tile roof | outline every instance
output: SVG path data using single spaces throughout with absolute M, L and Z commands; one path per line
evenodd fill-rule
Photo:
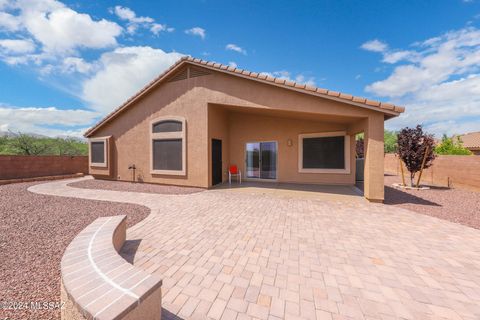
M 480 132 L 471 132 L 473 133 L 468 133 L 460 136 L 460 138 L 464 147 L 468 149 L 479 149 L 480 147 Z
M 247 78 L 298 91 L 347 103 L 366 107 L 372 109 L 379 109 L 378 111 L 387 113 L 396 116 L 405 111 L 404 106 L 398 106 L 393 104 L 376 101 L 361 97 L 317 87 L 284 79 L 273 77 L 264 73 L 253 72 L 238 68 L 196 58 L 184 56 L 160 75 L 145 86 L 139 91 L 120 106 L 114 110 L 94 126 L 86 131 L 84 135 L 86 138 L 108 121 L 142 95 L 157 84 L 166 78 L 176 69 L 181 65 L 187 63 Z

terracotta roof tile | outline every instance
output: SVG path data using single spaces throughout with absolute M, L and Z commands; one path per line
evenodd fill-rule
M 377 101 L 366 99 L 365 104 L 372 106 L 378 107 L 380 106 L 380 102 L 378 101 Z
M 225 72 L 230 72 L 234 74 L 258 80 L 271 82 L 287 88 L 293 88 L 297 90 L 302 90 L 320 96 L 325 96 L 334 97 L 340 101 L 344 101 L 347 103 L 354 103 L 371 107 L 376 107 L 382 110 L 386 110 L 392 112 L 396 112 L 393 115 L 404 112 L 405 108 L 401 106 L 397 106 L 389 103 L 383 103 L 361 97 L 352 96 L 352 95 L 324 89 L 287 80 L 273 77 L 266 74 L 253 72 L 213 62 L 207 61 L 200 59 L 187 56 L 180 59 L 163 73 L 148 84 L 119 107 L 113 111 L 93 127 L 86 132 L 84 136 L 89 136 L 102 125 L 111 119 L 119 112 L 128 106 L 135 99 L 168 76 L 172 70 L 181 64 L 186 62 Z
M 387 103 L 383 103 L 383 101 L 380 105 L 380 108 L 391 110 L 394 110 L 395 106 L 393 104 Z
M 480 148 L 480 132 L 471 132 L 473 133 L 468 133 L 460 136 L 460 138 L 462 142 L 464 147 L 467 148 L 476 149 Z
M 343 99 L 352 100 L 353 96 L 349 94 L 340 93 L 339 97 Z
M 352 99 L 353 102 L 365 103 L 366 99 L 367 98 L 359 97 L 355 97 L 355 95 Z
M 328 92 L 328 90 L 326 89 L 321 88 L 317 88 L 316 92 L 317 91 L 319 93 L 323 94 L 327 94 Z
M 295 87 L 297 88 L 304 89 L 306 85 L 301 83 L 295 83 Z

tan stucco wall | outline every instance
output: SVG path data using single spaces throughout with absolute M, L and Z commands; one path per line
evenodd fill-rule
M 277 169 L 277 182 L 311 183 L 336 184 L 354 184 L 355 180 L 354 143 L 354 137 L 350 137 L 350 174 L 302 173 L 298 173 L 298 158 L 299 154 L 298 138 L 299 134 L 308 133 L 314 133 L 338 131 L 347 131 L 347 124 L 328 123 L 319 121 L 310 121 L 306 120 L 245 114 L 246 113 L 231 112 L 228 117 L 229 123 L 230 151 L 229 156 L 231 164 L 237 164 L 244 175 L 246 171 L 245 162 L 245 145 L 247 142 L 270 141 L 276 141 L 278 150 Z M 288 146 L 287 142 L 290 138 L 292 145 Z
M 228 112 L 223 108 L 218 106 L 214 106 L 208 105 L 208 126 L 209 130 L 208 147 L 209 145 L 208 154 L 208 182 L 210 187 L 212 184 L 212 156 L 211 158 L 212 139 L 218 139 L 222 141 L 222 181 L 226 181 L 228 178 L 227 171 L 230 164 L 230 155 L 229 151 L 230 147 L 229 133 L 229 129 Z
M 383 131 L 383 114 L 378 112 L 273 86 L 216 72 L 209 75 L 173 82 L 169 82 L 161 84 L 111 121 L 99 129 L 92 137 L 112 135 L 113 159 L 112 177 L 117 179 L 131 181 L 131 173 L 127 165 L 135 164 L 141 181 L 147 182 L 206 187 L 211 186 L 211 138 L 222 139 L 223 155 L 223 172 L 225 181 L 227 166 L 232 163 L 236 163 L 244 170 L 244 141 L 273 140 L 278 141 L 279 151 L 278 173 L 279 181 L 310 183 L 331 183 L 352 184 L 354 180 L 354 152 L 351 152 L 351 174 L 314 174 L 298 173 L 298 133 L 308 133 L 337 130 L 348 130 L 354 123 L 373 115 L 381 118 Z M 187 172 L 185 176 L 151 176 L 150 171 L 150 121 L 155 118 L 170 115 L 186 117 L 187 127 Z M 259 120 L 266 115 L 248 115 L 232 116 L 232 108 L 241 108 L 242 112 L 269 111 L 276 117 L 267 121 Z M 292 139 L 293 147 L 286 147 L 286 139 Z M 351 149 L 355 148 L 352 140 Z M 383 172 L 383 166 L 378 171 Z

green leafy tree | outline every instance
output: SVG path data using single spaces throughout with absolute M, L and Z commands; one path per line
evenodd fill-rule
M 8 142 L 8 138 L 5 136 L 0 136 L 0 154 L 4 154 L 7 148 Z
M 80 155 L 88 155 L 88 145 L 86 141 L 82 141 L 74 138 L 58 138 L 38 137 L 26 134 L 19 133 L 19 134 L 4 137 L 0 137 L 0 154 L 13 155 L 65 155 L 69 156 Z
M 464 147 L 463 146 L 460 137 L 454 137 L 450 138 L 446 135 L 444 134 L 442 138 L 441 143 L 435 147 L 435 153 L 439 155 L 472 155 L 472 152 Z
M 50 147 L 48 139 L 43 138 L 39 138 L 26 134 L 21 133 L 16 137 L 12 138 L 9 143 L 10 149 L 14 151 L 18 155 L 39 155 L 48 154 Z
M 395 153 L 397 148 L 397 135 L 398 133 L 394 131 L 385 130 L 384 133 L 384 149 L 385 153 Z

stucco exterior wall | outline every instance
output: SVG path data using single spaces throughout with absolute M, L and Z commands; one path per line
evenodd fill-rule
M 230 144 L 230 152 L 229 156 L 231 164 L 237 164 L 242 171 L 242 175 L 246 173 L 245 154 L 245 145 L 247 142 L 270 141 L 276 141 L 278 150 L 277 161 L 277 182 L 339 184 L 355 184 L 354 147 L 354 137 L 350 137 L 350 173 L 346 174 L 316 173 L 298 173 L 299 150 L 298 139 L 299 134 L 308 133 L 314 133 L 338 131 L 346 131 L 347 127 L 345 124 L 329 123 L 318 121 L 256 115 L 235 112 L 231 112 L 228 117 Z M 288 146 L 287 140 L 291 140 L 292 145 Z
M 326 174 L 298 173 L 298 134 L 331 131 L 347 131 L 353 124 L 374 115 L 382 118 L 383 130 L 383 113 L 273 86 L 212 71 L 210 75 L 203 76 L 172 82 L 166 82 L 159 85 L 99 129 L 91 137 L 112 136 L 112 179 L 132 181 L 132 173 L 127 166 L 136 164 L 136 181 L 203 187 L 211 187 L 211 138 L 222 139 L 223 156 L 222 171 L 225 182 L 228 164 L 236 163 L 244 171 L 244 143 L 248 141 L 271 140 L 278 141 L 279 154 L 278 165 L 278 181 L 308 183 L 330 183 L 353 184 L 355 175 L 353 135 L 351 139 L 351 172 L 347 174 Z M 185 117 L 187 134 L 187 157 L 186 176 L 150 175 L 150 121 L 155 118 L 168 115 Z M 290 148 L 285 145 L 289 138 L 294 143 Z M 267 110 L 272 116 L 256 114 Z M 230 108 L 241 108 L 238 114 Z M 383 166 L 378 170 L 383 172 Z
M 208 185 L 211 186 L 212 184 L 212 159 L 211 157 L 212 139 L 218 139 L 222 141 L 222 181 L 226 181 L 228 178 L 227 170 L 231 162 L 230 159 L 230 147 L 229 128 L 228 113 L 225 109 L 218 106 L 214 106 L 208 105 L 208 128 L 209 132 L 208 145 L 209 146 L 208 153 Z
M 189 81 L 185 80 L 168 83 L 147 95 L 133 107 L 119 115 L 115 120 L 109 123 L 95 134 L 95 136 L 112 135 L 114 160 L 112 177 L 119 180 L 132 181 L 132 171 L 128 169 L 129 165 L 135 164 L 136 170 L 136 180 L 144 182 L 208 187 L 208 178 L 205 173 L 208 161 L 207 152 L 207 110 L 205 101 L 201 93 L 202 89 L 196 86 L 195 81 Z M 161 116 L 180 116 L 186 118 L 186 158 L 186 175 L 150 175 L 150 121 Z M 203 80 L 201 77 L 193 80 Z

